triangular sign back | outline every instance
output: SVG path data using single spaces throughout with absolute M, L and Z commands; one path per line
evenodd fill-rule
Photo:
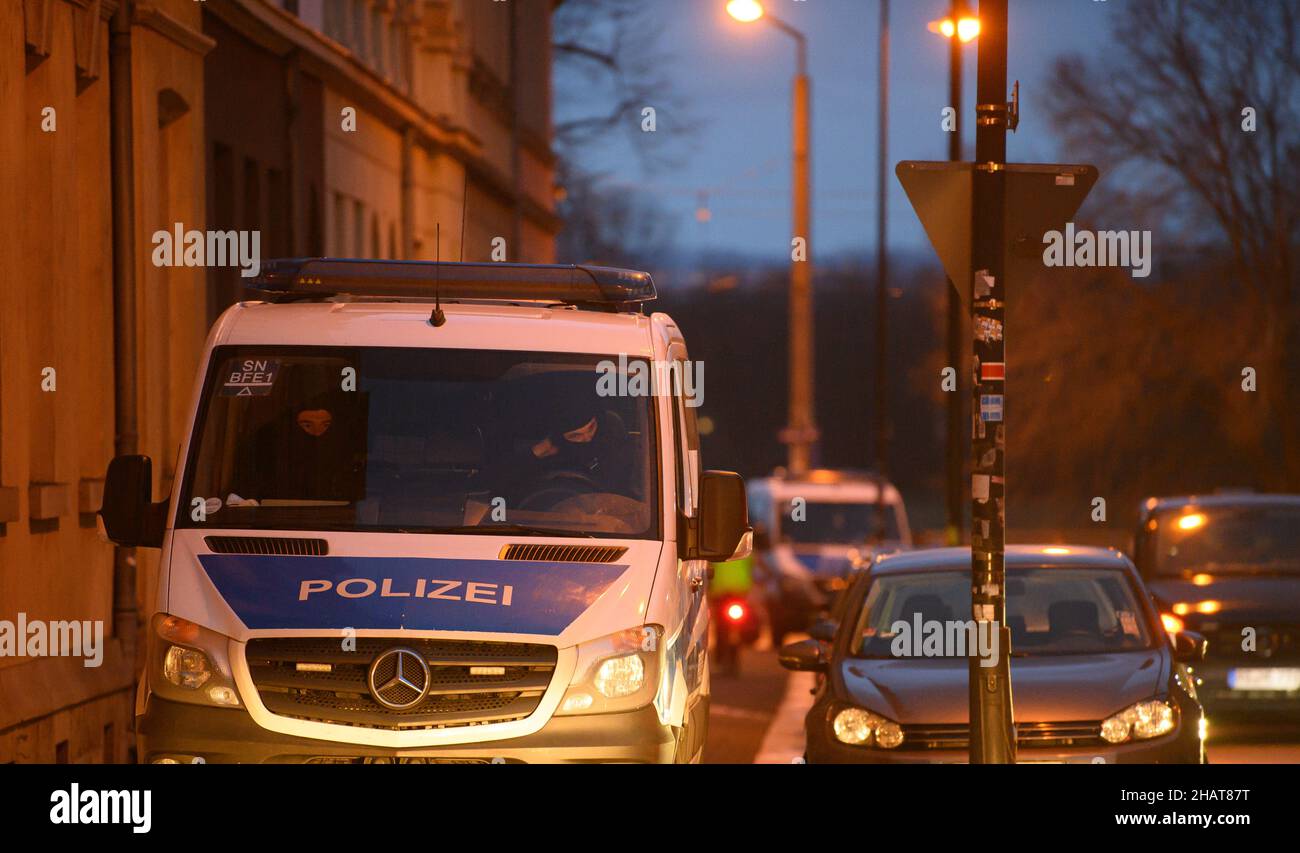
M 1007 275 L 1014 281 L 1018 272 L 1032 266 L 1040 266 L 1044 232 L 1062 229 L 1075 213 L 1097 180 L 1099 171 L 1092 165 L 1046 164 L 1007 164 L 1006 169 L 1006 203 Z M 944 161 L 901 161 L 896 168 L 896 173 L 948 276 L 954 283 L 964 303 L 968 303 L 971 279 L 972 163 Z

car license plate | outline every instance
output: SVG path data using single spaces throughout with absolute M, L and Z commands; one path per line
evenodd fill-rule
M 1267 691 L 1293 691 L 1300 690 L 1300 668 L 1240 668 L 1230 670 L 1228 676 L 1228 685 L 1232 690 Z

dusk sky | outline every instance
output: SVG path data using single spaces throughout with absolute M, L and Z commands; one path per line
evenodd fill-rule
M 676 219 L 676 243 L 683 251 L 736 251 L 779 259 L 789 248 L 790 79 L 795 66 L 794 41 L 766 23 L 740 24 L 726 16 L 724 0 L 654 0 L 665 46 L 672 56 L 668 76 L 686 98 L 697 129 L 688 144 L 676 147 L 678 165 L 648 174 L 632 151 L 629 136 L 617 135 L 584 159 L 586 168 L 607 174 L 612 182 L 642 187 Z M 767 8 L 807 34 L 813 91 L 814 250 L 821 255 L 874 251 L 877 139 L 878 0 L 771 0 Z M 947 138 L 940 128 L 941 109 L 947 105 L 947 43 L 925 27 L 928 21 L 944 16 L 947 0 L 895 0 L 891 5 L 891 43 L 889 243 L 894 249 L 923 249 L 929 244 L 892 172 L 900 159 L 946 159 Z M 1130 0 L 1011 0 L 1010 11 L 1009 81 L 1021 81 L 1022 118 L 1018 133 L 1008 135 L 1008 160 L 1022 162 L 1050 162 L 1064 156 L 1042 110 L 1052 61 L 1069 51 L 1095 57 L 1108 41 L 1113 8 Z M 967 45 L 962 116 L 968 156 L 972 150 L 976 45 Z M 673 116 L 660 113 L 657 136 L 635 133 L 637 143 L 673 145 Z M 700 190 L 708 190 L 712 221 L 699 224 L 694 216 Z

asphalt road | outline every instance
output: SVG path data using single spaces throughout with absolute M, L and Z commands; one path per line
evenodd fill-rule
M 775 652 L 744 649 L 742 655 L 739 676 L 713 675 L 709 729 L 704 754 L 704 763 L 753 763 L 758 756 L 767 733 L 786 693 L 788 673 L 778 665 Z
M 798 759 L 802 746 L 800 726 L 803 714 L 811 699 L 807 694 L 808 679 L 801 674 L 794 677 L 780 667 L 772 650 L 745 649 L 739 676 L 713 676 L 709 730 L 704 755 L 705 763 L 789 762 Z M 1300 720 L 1291 723 L 1272 721 L 1262 724 L 1245 721 L 1217 722 L 1211 717 L 1208 753 L 1211 763 L 1300 763 Z

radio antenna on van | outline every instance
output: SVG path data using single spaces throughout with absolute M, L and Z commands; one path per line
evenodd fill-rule
M 433 327 L 440 327 L 446 323 L 446 316 L 440 305 L 440 222 L 435 225 L 435 306 L 428 321 Z

